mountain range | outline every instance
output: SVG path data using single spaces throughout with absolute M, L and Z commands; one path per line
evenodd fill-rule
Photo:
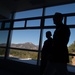
M 27 43 L 21 43 L 15 44 L 11 44 L 11 47 L 18 48 L 23 48 L 27 49 L 38 50 L 38 45 L 36 45 L 30 42 L 25 42 Z

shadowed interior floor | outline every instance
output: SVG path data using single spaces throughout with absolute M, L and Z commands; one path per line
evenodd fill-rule
M 12 60 L 0 60 L 0 75 L 39 75 L 40 74 L 40 67 L 36 65 L 31 65 L 32 64 L 22 63 L 22 62 L 12 61 Z M 73 73 L 72 71 L 71 72 L 69 72 L 69 75 L 75 75 L 75 73 Z M 72 68 L 72 67 L 71 67 Z M 70 69 L 69 69 L 70 70 Z M 72 69 L 71 69 L 72 70 Z M 74 70 L 74 69 L 73 70 Z

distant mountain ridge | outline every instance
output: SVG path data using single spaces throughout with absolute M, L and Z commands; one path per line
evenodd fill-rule
M 17 48 L 21 48 L 30 49 L 35 50 L 33 49 L 38 50 L 38 45 L 36 45 L 30 42 L 27 42 L 25 43 L 13 44 L 11 44 L 11 47 Z

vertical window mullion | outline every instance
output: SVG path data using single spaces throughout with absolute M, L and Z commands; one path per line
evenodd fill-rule
M 43 7 L 42 16 L 40 24 L 41 28 L 40 26 L 41 30 L 40 28 L 40 33 L 39 44 L 38 55 L 37 64 L 38 66 L 40 62 L 40 58 L 41 54 L 40 56 L 41 52 L 42 42 L 43 33 L 44 21 L 45 20 L 44 17 L 45 11 L 45 7 Z
M 6 47 L 5 56 L 4 58 L 7 59 L 9 57 L 9 53 L 11 40 L 12 32 L 11 28 L 13 27 L 13 22 L 14 16 L 14 12 L 13 12 L 11 17 L 10 24 L 10 28 L 8 34 L 7 43 Z

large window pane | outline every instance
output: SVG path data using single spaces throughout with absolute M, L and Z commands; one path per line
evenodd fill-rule
M 75 33 L 74 34 L 75 30 L 74 28 L 72 29 L 71 27 L 70 31 L 71 29 L 71 34 L 67 47 L 68 45 L 68 49 L 69 53 L 74 54 L 75 54 L 75 35 L 74 37 Z M 43 45 L 45 40 L 47 39 L 45 35 L 46 31 L 51 31 L 52 33 L 52 38 L 55 30 L 56 29 L 44 29 L 43 34 L 42 47 Z M 69 56 L 70 61 L 69 62 L 68 64 L 75 65 L 75 56 Z M 40 59 L 41 59 L 41 58 L 40 57 Z
M 40 20 L 28 20 L 27 23 L 27 25 L 25 26 L 29 27 L 40 26 Z
M 8 31 L 0 31 L 0 46 L 6 46 L 7 42 L 8 35 Z
M 75 3 L 71 3 L 73 4 L 60 5 L 60 6 L 48 7 L 46 8 L 45 15 L 54 15 L 55 13 L 56 12 L 60 12 L 64 14 L 65 13 L 74 13 L 75 11 Z
M 42 16 L 42 9 L 37 9 L 33 10 L 25 11 L 21 12 L 17 12 L 15 15 L 15 19 L 24 18 L 35 17 Z
M 37 64 L 37 60 L 38 54 L 37 52 L 26 51 L 13 49 L 10 49 L 10 51 L 9 58 L 14 60 L 27 63 L 31 64 L 35 64 L 36 65 Z
M 38 50 L 39 41 L 40 31 L 41 30 L 14 30 L 12 36 L 11 48 L 12 47 L 19 48 L 30 49 L 34 50 Z

